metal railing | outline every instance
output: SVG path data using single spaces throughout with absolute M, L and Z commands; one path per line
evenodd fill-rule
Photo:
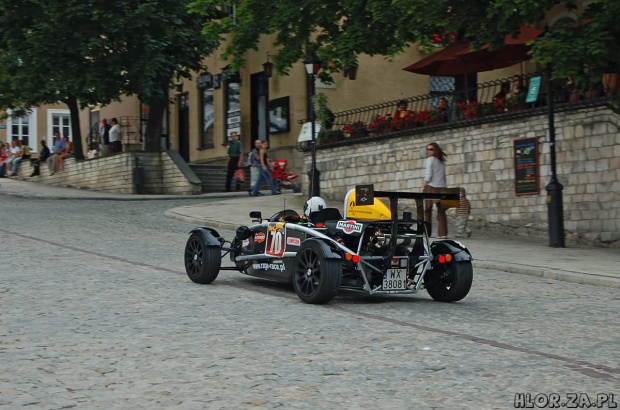
M 380 139 L 408 134 L 430 132 L 438 129 L 461 127 L 479 123 L 503 121 L 515 118 L 538 115 L 547 111 L 548 82 L 545 74 L 533 73 L 476 84 L 463 91 L 451 92 L 436 92 L 347 110 L 335 113 L 332 127 L 321 132 L 317 143 L 319 148 L 323 147 L 353 144 L 360 140 Z M 587 106 L 607 105 L 620 114 L 616 98 L 605 84 L 597 85 L 589 91 L 581 93 L 568 81 L 555 80 L 552 82 L 554 107 L 556 111 L 572 110 Z M 528 91 L 532 82 L 539 82 L 539 89 L 537 97 L 533 102 L 527 102 Z M 397 110 L 399 104 L 405 102 L 407 107 L 403 110 Z M 300 146 L 300 150 L 306 150 L 307 146 Z

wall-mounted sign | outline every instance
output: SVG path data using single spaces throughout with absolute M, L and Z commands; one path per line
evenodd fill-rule
M 201 89 L 205 88 L 208 89 L 213 88 L 213 76 L 211 73 L 207 72 L 202 72 L 198 77 L 196 81 L 197 87 L 197 88 Z
M 241 110 L 229 110 L 227 117 L 227 126 L 228 136 L 234 132 L 240 137 L 241 131 Z
M 514 140 L 514 151 L 515 193 L 517 195 L 530 195 L 539 193 L 539 154 L 538 137 L 532 137 Z
M 528 91 L 526 99 L 526 103 L 532 103 L 537 101 L 539 94 L 540 89 L 541 77 L 539 76 L 535 76 L 537 77 L 532 77 L 530 80 Z
M 0 129 L 7 129 L 7 126 L 4 124 L 0 124 Z
M 312 124 L 311 122 L 307 122 L 302 125 L 302 127 L 300 133 L 298 137 L 298 142 L 311 141 L 312 141 Z M 315 139 L 318 139 L 318 136 L 320 132 L 321 128 L 320 124 L 319 124 L 315 122 Z

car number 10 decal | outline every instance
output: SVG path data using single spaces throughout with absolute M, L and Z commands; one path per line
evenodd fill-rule
M 274 256 L 282 256 L 284 252 L 284 238 L 285 234 L 284 230 L 280 228 L 275 226 L 275 224 L 270 224 L 268 230 L 266 250 L 266 254 Z

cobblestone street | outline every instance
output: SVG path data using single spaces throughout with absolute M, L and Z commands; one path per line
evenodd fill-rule
M 620 342 L 618 338 L 619 290 L 483 269 L 475 270 L 472 290 L 462 302 L 451 304 L 434 302 L 425 291 L 410 297 L 372 297 L 346 292 L 327 306 L 305 305 L 291 288 L 224 271 L 212 285 L 201 286 L 190 282 L 183 270 L 183 250 L 192 224 L 163 217 L 165 210 L 197 201 L 95 201 L 0 198 L 2 253 L 0 296 L 0 408 L 163 409 L 297 408 L 318 409 L 513 409 L 516 393 L 587 393 L 590 398 L 611 393 L 620 403 Z M 232 240 L 233 232 L 219 230 L 222 236 Z

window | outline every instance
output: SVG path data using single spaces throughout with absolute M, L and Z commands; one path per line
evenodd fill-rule
M 224 140 L 223 144 L 227 144 L 229 136 L 232 132 L 236 132 L 239 137 L 241 136 L 241 117 L 240 94 L 240 84 L 236 82 L 225 82 L 225 89 L 226 92 L 225 96 L 226 114 L 227 112 Z
M 70 140 L 72 141 L 70 114 L 68 110 L 48 110 L 48 133 L 51 137 L 57 132 L 59 132 L 61 136 L 68 135 Z
M 270 133 L 273 134 L 287 132 L 290 130 L 289 117 L 289 97 L 283 97 L 270 101 L 269 106 L 269 117 Z
M 28 109 L 25 115 L 18 117 L 8 117 L 7 122 L 7 131 L 6 136 L 7 142 L 15 140 L 23 140 L 25 144 L 29 146 L 31 150 L 36 151 L 37 141 L 36 143 L 37 138 L 36 109 Z M 8 114 L 10 114 L 9 110 Z
M 29 146 L 30 123 L 30 119 L 28 115 L 12 119 L 11 124 L 10 141 L 19 140 L 24 140 L 25 144 Z
M 53 132 L 54 134 L 57 130 L 62 136 L 71 134 L 70 120 L 70 116 L 66 115 L 54 115 L 52 118 L 52 125 Z
M 200 133 L 199 148 L 213 147 L 214 143 L 214 120 L 215 118 L 213 96 L 213 88 L 208 89 L 202 89 L 200 95 L 201 124 Z
M 199 135 L 198 148 L 212 148 L 214 145 L 214 126 L 215 118 L 214 105 L 213 74 L 206 72 L 199 74 L 197 81 L 197 84 L 199 100 Z

